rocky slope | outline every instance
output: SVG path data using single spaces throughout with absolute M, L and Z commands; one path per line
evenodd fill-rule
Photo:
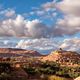
M 4 54 L 8 56 L 8 55 L 12 55 L 12 57 L 15 53 L 17 55 L 28 56 L 35 56 L 33 57 L 37 56 L 41 56 L 42 55 L 38 52 L 33 50 L 27 50 L 14 48 L 0 48 L 0 55 L 4 55 Z
M 80 54 L 76 53 L 77 52 L 67 51 L 62 50 L 58 50 L 56 51 L 50 52 L 52 53 L 42 58 L 42 61 L 55 61 L 61 63 L 71 63 L 69 64 L 74 63 L 79 63 L 80 61 Z

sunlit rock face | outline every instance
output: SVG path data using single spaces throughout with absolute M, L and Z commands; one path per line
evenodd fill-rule
M 70 64 L 78 62 L 76 63 L 79 63 L 80 61 L 80 54 L 76 53 L 78 52 L 67 51 L 61 50 L 57 50 L 50 53 L 50 54 L 42 58 L 42 61 L 56 61 L 62 64 L 64 64 L 69 63 Z M 74 62 L 74 61 L 75 61 L 75 62 Z

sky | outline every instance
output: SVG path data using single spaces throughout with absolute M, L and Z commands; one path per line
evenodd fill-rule
M 37 50 L 43 53 L 48 53 L 53 50 L 60 48 L 62 48 L 66 50 L 69 50 L 76 51 L 80 52 L 79 50 L 80 44 L 80 0 L 0 0 L 0 47 L 12 47 L 17 48 L 32 49 Z

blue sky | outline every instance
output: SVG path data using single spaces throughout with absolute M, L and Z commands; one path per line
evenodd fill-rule
M 68 8 L 70 5 L 69 6 L 67 5 L 71 2 L 68 0 L 62 0 L 64 1 L 60 0 L 20 0 L 22 1 L 18 0 L 0 0 L 0 20 L 5 21 L 7 18 L 7 20 L 15 18 L 14 21 L 18 18 L 22 19 L 23 16 L 24 19 L 22 20 L 26 20 L 31 22 L 31 24 L 34 23 L 36 24 L 37 21 L 37 23 L 39 22 L 46 25 L 46 26 L 51 27 L 48 29 L 52 29 L 54 28 L 58 26 L 58 29 L 54 30 L 56 29 L 53 30 L 54 34 L 53 32 L 54 35 L 52 36 L 56 36 L 61 37 L 64 35 L 65 36 L 80 37 L 79 33 L 80 31 L 79 31 L 75 29 L 70 32 L 68 28 L 67 30 L 66 27 L 70 28 L 68 27 L 70 26 L 71 28 L 75 26 L 71 23 L 71 24 L 69 24 L 70 21 L 71 22 L 71 18 L 72 20 L 73 18 L 75 22 L 76 19 L 76 23 L 78 19 L 79 22 L 79 19 L 75 16 L 72 15 L 75 13 L 75 12 L 71 13 L 69 13 L 69 12 L 72 11 L 73 8 L 75 6 L 74 10 L 73 10 L 74 12 L 76 8 L 78 7 L 76 6 L 75 5 L 75 1 L 76 0 L 72 1 L 74 2 L 74 4 L 72 4 L 71 8 L 72 9 L 69 11 L 69 7 L 67 10 L 67 6 Z M 55 35 L 55 31 L 57 31 L 59 28 L 60 33 L 56 33 Z M 64 32 L 63 30 L 61 26 L 63 26 L 65 28 Z M 62 23 L 60 23 L 60 21 L 65 21 Z M 80 13 L 78 12 L 76 10 L 76 14 L 77 13 Z M 68 22 L 68 23 L 65 24 L 63 23 L 67 22 Z M 68 15 L 69 17 L 70 19 L 68 19 Z M 77 1 L 76 1 L 76 2 L 80 3 Z M 13 24 L 12 28 L 14 26 Z M 77 27 L 76 24 L 75 27 Z M 64 10 L 65 7 L 66 9 Z M 69 25 L 68 26 L 67 26 L 65 25 Z M 51 31 L 51 33 L 50 36 L 52 33 Z M 64 26 L 62 25 L 64 25 L 66 26 Z M 66 30 L 66 34 L 65 32 Z M 19 15 L 21 16 L 18 16 Z M 71 17 L 72 16 L 74 17 Z
M 28 41 L 31 45 L 29 45 L 32 49 L 36 47 L 36 49 L 39 47 L 39 51 L 41 48 L 42 50 L 45 49 L 45 50 L 48 49 L 52 50 L 52 49 L 57 46 L 54 44 L 53 46 L 52 43 L 54 42 L 53 40 L 57 41 L 57 45 L 63 48 L 72 50 L 76 50 L 76 47 L 80 45 L 77 44 L 80 44 L 80 0 L 0 0 L 0 39 L 0 45 L 4 46 L 2 47 L 10 46 L 8 47 L 13 47 L 14 41 L 15 43 L 14 48 L 16 44 L 19 48 L 25 47 L 23 48 L 27 47 L 28 43 L 27 45 Z M 41 41 L 43 41 L 42 45 L 41 42 Z M 47 46 L 45 45 L 49 45 L 49 47 Z M 37 42 L 38 44 L 34 43 Z M 31 38 L 33 40 L 30 40 Z M 35 47 L 31 47 L 34 46 L 36 46 Z M 11 41 L 14 40 L 13 42 Z M 9 38 L 10 36 L 10 40 Z M 27 40 L 28 38 L 29 40 Z M 40 45 L 41 43 L 41 47 Z M 78 47 L 77 49 L 79 49 Z M 18 43 L 19 42 L 21 43 Z M 30 43 L 31 42 L 33 43 Z M 61 44 L 62 43 L 64 44 Z M 70 44 L 67 44 L 68 43 Z M 24 44 L 26 45 L 23 45 Z M 74 47 L 71 47 L 72 46 Z
M 1 4 L 3 10 L 10 8 L 11 9 L 15 10 L 16 14 L 22 14 L 20 15 L 28 14 L 31 12 L 36 11 L 36 9 L 34 8 L 36 8 L 40 9 L 42 4 L 44 4 L 48 2 L 52 2 L 54 0 L 20 0 L 22 1 L 18 0 L 0 0 L 0 4 Z M 25 15 L 25 18 L 27 18 L 31 20 L 35 19 L 39 19 L 43 20 L 44 23 L 47 23 L 47 25 L 55 23 L 55 22 L 57 18 L 58 16 L 58 18 L 62 18 L 62 14 L 58 11 L 55 12 L 60 13 L 56 16 L 55 16 L 53 20 L 51 20 L 48 18 L 42 19 L 44 18 L 40 18 L 40 16 L 36 15 L 37 14 L 26 16 L 28 15 Z M 49 14 L 48 13 L 51 15 L 50 13 L 52 13 L 52 11 L 48 12 L 45 13 Z M 60 1 L 61 0 L 56 0 L 56 2 Z
M 44 3 L 48 1 L 53 1 L 51 0 L 20 0 L 22 1 L 18 0 L 0 0 L 0 2 L 4 7 L 5 9 L 10 8 L 15 8 L 15 9 L 17 13 L 21 13 L 30 12 L 31 11 L 33 7 L 38 7 L 43 3 Z
M 51 0 L 20 0 L 22 1 L 18 0 L 0 0 L 1 5 L 5 8 L 4 9 L 10 8 L 15 9 L 16 13 L 20 14 L 27 13 L 28 11 L 28 13 L 32 11 L 34 7 L 37 8 L 39 8 L 41 4 L 46 3 L 44 2 L 53 1 Z

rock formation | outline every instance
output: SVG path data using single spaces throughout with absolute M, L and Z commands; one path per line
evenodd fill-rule
M 33 57 L 37 56 L 41 56 L 42 55 L 38 52 L 33 50 L 27 50 L 14 48 L 0 48 L 0 55 L 2 55 L 7 54 L 7 55 L 11 54 L 15 55 L 14 54 L 25 56 L 33 56 Z
M 42 58 L 42 61 L 55 61 L 61 63 L 70 63 L 68 64 L 76 63 L 76 64 L 80 62 L 80 54 L 76 53 L 78 52 L 67 51 L 61 50 L 57 50 L 52 52 L 50 52 L 52 53 Z

